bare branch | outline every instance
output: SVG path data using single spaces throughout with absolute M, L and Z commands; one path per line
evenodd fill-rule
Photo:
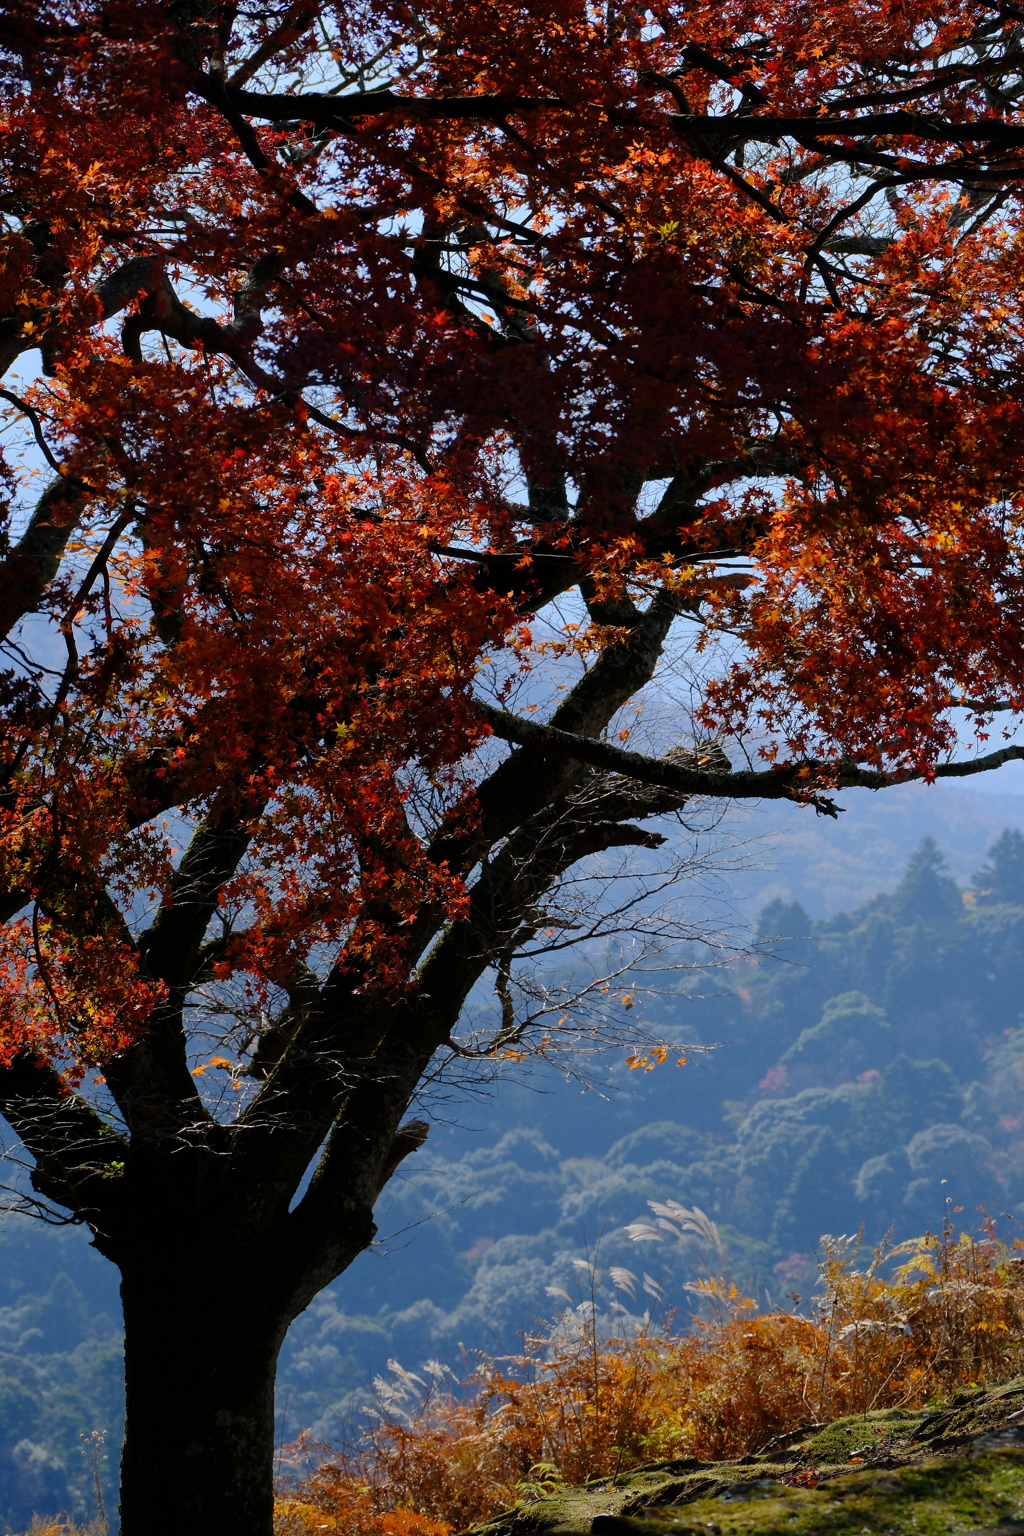
M 321 6 L 308 0 L 297 0 L 286 12 L 278 24 L 242 65 L 231 76 L 228 83 L 231 88 L 236 89 L 245 85 L 260 68 L 278 53 L 292 44 L 313 24 L 320 12 Z

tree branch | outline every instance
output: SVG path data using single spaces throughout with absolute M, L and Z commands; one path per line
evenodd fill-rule
M 433 863 L 447 863 L 452 872 L 468 873 L 484 850 L 566 793 L 581 775 L 567 769 L 570 754 L 546 754 L 552 760 L 544 764 L 533 751 L 513 754 L 477 786 L 474 795 L 478 819 L 467 818 L 467 807 L 459 806 L 440 828 L 428 851 Z M 608 646 L 590 669 L 568 693 L 551 719 L 553 728 L 573 739 L 601 732 L 618 709 L 651 679 L 679 604 L 663 590 L 621 644 Z M 519 743 L 530 748 L 535 742 Z
M 37 1192 L 90 1224 L 97 1233 L 103 1251 L 103 1238 L 110 1236 L 110 1222 L 121 1201 L 123 1172 L 128 1154 L 128 1144 L 80 1096 L 70 1091 L 58 1073 L 43 1058 L 24 1052 L 0 1070 L 0 1111 L 36 1162 L 30 1179 Z
M 60 476 L 48 485 L 37 503 L 27 528 L 17 544 L 0 566 L 0 637 L 6 637 L 22 618 L 37 609 L 50 583 L 57 574 L 68 541 L 77 524 L 84 502 L 85 488 L 80 481 Z
M 897 110 L 892 112 L 867 114 L 856 117 L 824 116 L 779 116 L 763 114 L 728 117 L 693 114 L 671 114 L 672 121 L 681 130 L 771 144 L 782 136 L 812 135 L 818 139 L 824 133 L 850 138 L 887 136 L 905 138 L 920 138 L 947 144 L 1001 144 L 1014 147 L 1024 146 L 1024 125 L 1007 123 L 997 118 L 978 118 L 968 123 L 958 123 L 925 115 Z
M 617 125 L 648 128 L 666 125 L 684 133 L 773 144 L 781 136 L 820 138 L 823 133 L 846 138 L 885 137 L 914 138 L 949 144 L 997 144 L 1009 147 L 1024 147 L 1024 126 L 993 117 L 962 123 L 900 110 L 864 114 L 860 116 L 748 114 L 741 117 L 684 113 L 653 116 L 626 107 L 608 113 Z M 448 97 L 404 96 L 389 90 L 355 93 L 346 96 L 262 94 L 225 87 L 225 92 L 237 109 L 249 116 L 272 122 L 306 121 L 325 128 L 347 129 L 360 117 L 375 116 L 433 120 L 483 119 L 500 123 L 511 113 L 543 111 L 577 112 L 580 104 L 555 97 L 540 97 L 498 93 Z
M 812 804 L 827 814 L 836 815 L 836 808 L 818 796 L 816 786 L 839 789 L 853 787 L 880 789 L 914 781 L 963 777 L 993 770 L 1011 761 L 1024 760 L 1024 746 L 1011 745 L 970 761 L 939 764 L 927 769 L 884 771 L 863 768 L 845 759 L 835 763 L 809 760 L 763 771 L 711 772 L 680 765 L 667 758 L 655 759 L 616 747 L 610 743 L 576 735 L 551 725 L 530 721 L 478 701 L 479 712 L 495 736 L 554 757 L 570 757 L 647 784 L 660 786 L 688 796 L 740 799 L 750 798 L 785 799 Z
M 247 350 L 260 332 L 262 301 L 281 269 L 281 254 L 272 250 L 250 268 L 234 300 L 235 320 L 224 326 L 211 317 L 197 315 L 181 302 L 167 277 L 162 262 L 156 257 L 132 258 L 96 288 L 105 320 L 142 298 L 137 313 L 127 318 L 121 340 L 126 354 L 138 363 L 142 361 L 141 336 L 150 330 L 158 330 L 189 350 L 202 346 L 208 351 L 228 356 L 255 386 L 277 394 L 281 384 L 257 365 Z
M 530 97 L 507 93 L 498 93 L 453 97 L 417 97 L 400 95 L 390 89 L 333 96 L 311 93 L 302 95 L 257 93 L 236 89 L 229 85 L 224 92 L 236 108 L 248 116 L 274 122 L 307 121 L 324 128 L 348 129 L 356 118 L 381 115 L 437 120 L 482 118 L 500 122 L 511 112 L 528 112 L 544 109 L 576 111 L 574 107 L 555 97 Z
M 213 1123 L 188 1069 L 181 1012 L 185 997 L 196 976 L 203 939 L 225 881 L 234 873 L 249 844 L 251 835 L 240 814 L 223 804 L 198 827 L 174 877 L 169 897 L 137 946 L 149 974 L 169 987 L 167 1001 L 157 1009 L 143 1037 L 105 1067 L 108 1083 L 133 1133 L 148 1137 L 175 1136 L 184 1128 Z
M 230 77 L 228 84 L 234 90 L 245 85 L 259 69 L 279 52 L 293 43 L 313 24 L 321 10 L 321 5 L 310 0 L 296 0 L 288 9 L 278 24 L 242 65 Z

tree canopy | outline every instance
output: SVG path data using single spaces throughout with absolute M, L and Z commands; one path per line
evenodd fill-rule
M 37 1195 L 86 1223 L 124 1276 L 129 1393 L 123 1529 L 255 1530 L 268 1522 L 272 1361 L 289 1320 L 371 1240 L 374 1197 L 424 1128 L 399 1124 L 437 1053 L 520 1053 L 534 1020 L 517 1009 L 513 959 L 546 928 L 546 894 L 581 859 L 663 840 L 637 823 L 702 797 L 792 797 L 831 812 L 830 788 L 991 768 L 1024 750 L 1012 745 L 950 761 L 957 742 L 1024 706 L 1021 536 L 1021 10 L 960 0 L 941 3 L 487 4 L 139 4 L 132 0 L 13 0 L 0 20 L 4 113 L 0 354 L 15 374 L 2 395 L 52 477 L 12 454 L 0 588 L 2 625 L 0 1107 L 32 1157 Z M 687 718 L 672 718 L 664 758 L 627 749 L 620 710 L 650 682 L 679 622 L 691 634 Z M 249 1296 L 251 1363 L 197 1362 L 190 1341 L 240 1293 Z M 189 1053 L 189 1008 L 237 1023 L 220 1103 Z M 475 1045 L 458 1036 L 465 1000 L 489 972 L 497 994 L 495 1030 Z M 534 614 L 559 615 L 545 654 L 570 682 L 542 721 Z M 182 1425 L 154 1459 L 155 1397 Z

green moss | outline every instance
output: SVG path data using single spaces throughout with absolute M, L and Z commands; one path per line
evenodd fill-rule
M 742 1486 L 713 1499 L 696 1500 L 680 1509 L 654 1509 L 641 1518 L 606 1518 L 595 1523 L 593 1536 L 861 1536 L 864 1531 L 895 1536 L 944 1536 L 1018 1520 L 1024 1515 L 1024 1449 L 1014 1448 L 975 1458 L 932 1460 L 898 1470 L 868 1470 L 837 1478 L 816 1489 L 783 1486 L 767 1480 Z
M 800 1444 L 800 1459 L 807 1464 L 816 1466 L 841 1463 L 865 1451 L 875 1451 L 883 1444 L 896 1443 L 905 1438 L 908 1431 L 920 1423 L 924 1415 L 896 1410 L 890 1410 L 849 1417 L 836 1421 Z M 784 1459 L 793 1460 L 794 1451 L 792 1446 L 785 1451 Z

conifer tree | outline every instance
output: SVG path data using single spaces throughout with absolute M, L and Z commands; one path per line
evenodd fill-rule
M 1018 828 L 1005 828 L 989 849 L 987 859 L 972 878 L 978 904 L 1004 903 L 1024 906 L 1024 835 Z

